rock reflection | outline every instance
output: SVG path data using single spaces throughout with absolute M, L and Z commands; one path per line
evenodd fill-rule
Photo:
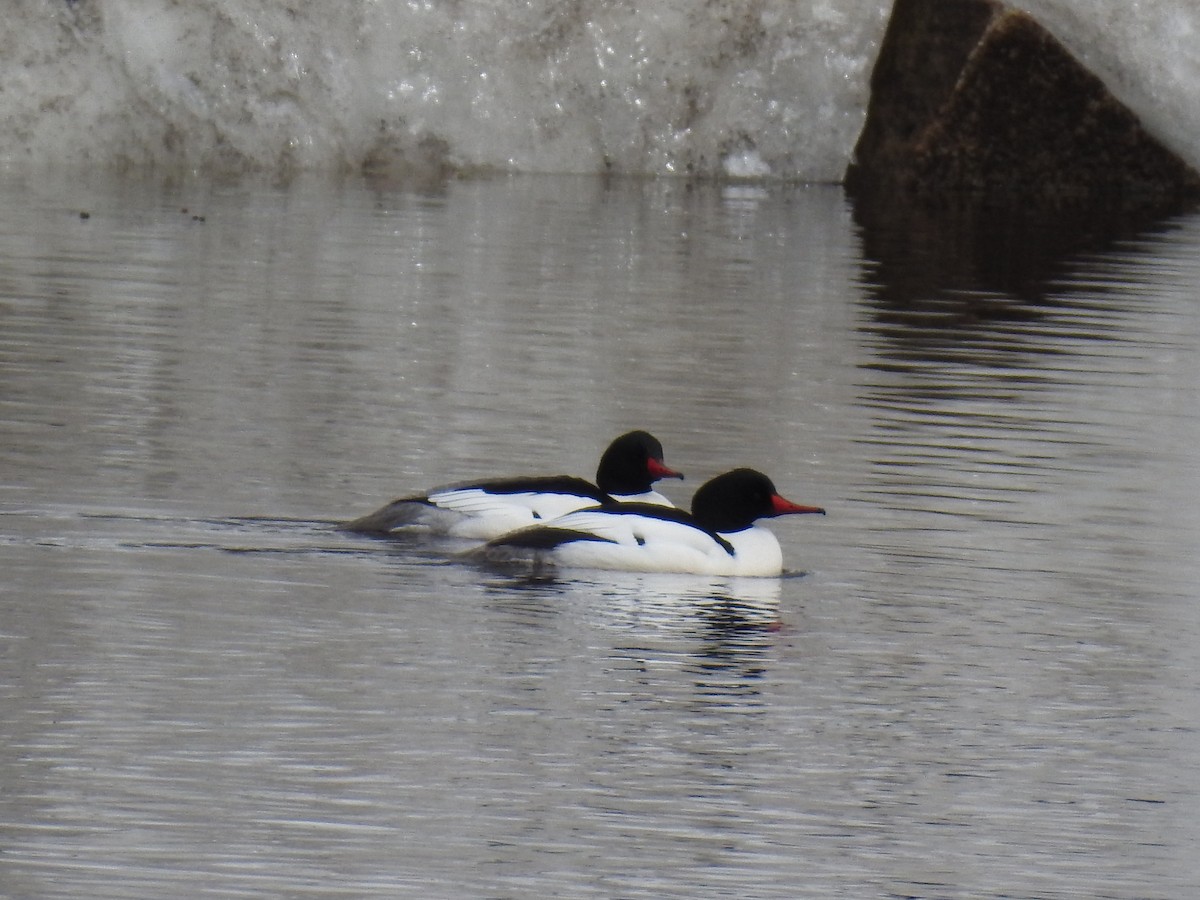
M 1177 405 L 1178 385 L 1194 382 L 1194 370 L 1178 336 L 1195 330 L 1184 302 L 1196 278 L 1188 247 L 1197 216 L 1158 220 L 1106 217 L 1099 211 L 1046 213 L 981 207 L 884 211 L 860 206 L 856 211 L 865 251 L 859 404 L 869 417 L 857 439 L 867 467 L 857 500 L 870 510 L 867 542 L 881 557 L 881 571 L 912 570 L 949 561 L 968 566 L 960 589 L 970 591 L 986 581 L 986 572 L 1020 564 L 1026 572 L 1084 568 L 1125 578 L 1136 537 L 1153 535 L 1135 555 L 1156 554 L 1171 532 L 1160 526 L 1168 504 L 1153 500 L 1164 485 L 1188 482 L 1178 431 L 1191 429 L 1189 412 Z
M 860 198 L 853 210 L 862 243 L 865 292 L 872 302 L 870 330 L 885 334 L 894 345 L 935 351 L 939 346 L 957 346 L 986 337 L 1022 344 L 1012 327 L 1044 320 L 1048 313 L 1063 305 L 1058 286 L 1084 257 L 1104 252 L 1136 237 L 1167 233 L 1175 227 L 1175 220 L 1162 218 L 1152 209 L 1133 212 L 1081 207 L 1053 210 L 962 202 L 937 207 Z

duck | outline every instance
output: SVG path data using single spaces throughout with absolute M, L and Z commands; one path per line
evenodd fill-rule
M 720 576 L 780 576 L 783 572 L 783 554 L 776 535 L 756 522 L 760 519 L 798 514 L 826 514 L 822 507 L 798 504 L 781 496 L 772 481 L 760 471 L 739 467 L 710 479 L 695 492 L 690 511 L 637 502 L 613 502 L 564 514 L 551 522 L 527 527 L 494 539 L 467 553 L 471 558 L 499 564 L 528 563 L 537 569 L 565 567 Z
M 645 430 L 634 430 L 613 439 L 600 458 L 594 484 L 582 478 L 565 475 L 522 476 L 453 483 L 394 500 L 374 512 L 337 526 L 344 532 L 379 536 L 403 528 L 418 528 L 431 533 L 466 539 L 489 540 L 521 528 L 544 523 L 580 509 L 606 504 L 631 503 L 656 507 L 674 507 L 670 500 L 654 488 L 654 482 L 665 478 L 683 479 L 683 474 L 665 465 L 662 442 Z

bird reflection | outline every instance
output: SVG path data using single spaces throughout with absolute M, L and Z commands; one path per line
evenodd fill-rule
M 619 636 L 613 651 L 623 662 L 648 671 L 661 661 L 680 659 L 693 678 L 697 702 L 720 704 L 744 701 L 748 693 L 758 693 L 752 684 L 766 673 L 766 655 L 781 628 L 780 599 L 784 584 L 792 578 L 724 578 L 638 573 L 604 572 L 603 578 L 576 571 L 568 578 L 548 569 L 541 572 L 490 578 L 484 585 L 489 594 L 525 608 L 533 598 L 553 602 L 561 609 L 585 610 L 590 621 Z

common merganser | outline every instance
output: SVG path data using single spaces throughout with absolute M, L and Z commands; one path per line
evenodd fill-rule
M 826 513 L 821 507 L 799 505 L 780 496 L 769 478 L 753 469 L 739 468 L 711 479 L 695 492 L 691 513 L 639 503 L 616 503 L 569 513 L 548 524 L 528 527 L 494 539 L 471 554 L 488 562 L 526 562 L 535 565 L 572 566 L 629 571 L 682 573 L 725 576 L 777 576 L 783 572 L 782 550 L 774 533 L 754 523 L 761 518 L 804 513 Z
M 419 526 L 439 534 L 485 541 L 520 528 L 550 521 L 573 511 L 601 504 L 626 501 L 672 508 L 671 501 L 653 489 L 653 482 L 663 478 L 683 478 L 682 474 L 664 465 L 662 443 L 648 432 L 638 430 L 617 437 L 600 457 L 595 484 L 571 475 L 516 477 L 459 483 L 438 487 L 424 494 L 400 498 L 370 514 L 339 526 L 344 531 L 367 534 L 383 534 L 404 526 Z

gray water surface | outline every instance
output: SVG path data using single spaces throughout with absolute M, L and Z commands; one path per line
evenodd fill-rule
M 961 229 L 857 219 L 840 190 L 535 178 L 457 183 L 427 193 L 319 183 L 277 188 L 42 182 L 3 184 L 0 261 L 0 894 L 9 897 L 159 898 L 164 896 L 1190 898 L 1200 880 L 1200 662 L 1200 216 L 1182 217 L 1130 234 L 1056 242 L 1001 222 Z M 411 537 L 382 541 L 340 534 L 330 527 L 402 493 L 469 476 L 591 471 L 606 442 L 635 426 L 654 431 L 687 481 L 663 487 L 681 505 L 707 477 L 738 464 L 762 468 L 791 499 L 826 506 L 830 515 L 774 521 L 790 574 L 779 580 L 698 579 L 578 572 L 536 582 L 458 562 L 458 543 Z

